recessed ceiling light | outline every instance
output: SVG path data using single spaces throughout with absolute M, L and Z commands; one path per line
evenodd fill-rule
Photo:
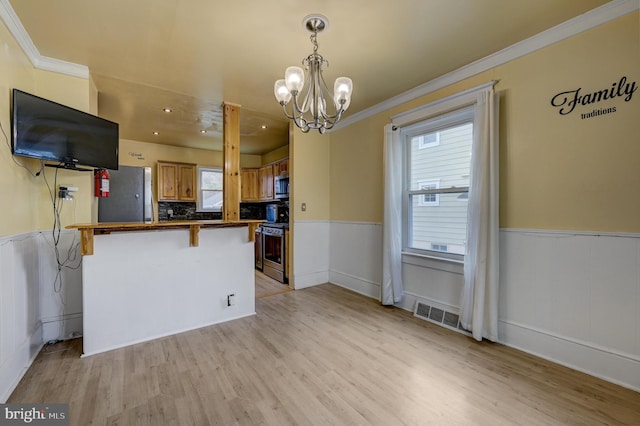
M 205 134 L 206 132 L 207 131 L 203 129 L 199 131 L 201 132 L 199 133 Z
M 261 129 L 267 129 L 267 125 L 263 124 L 262 126 L 261 124 Z
M 157 135 L 155 136 L 159 135 L 159 132 L 155 131 L 154 130 L 153 135 Z
M 162 109 L 164 110 L 163 111 L 167 113 L 171 113 L 172 111 L 172 109 L 167 107 Z

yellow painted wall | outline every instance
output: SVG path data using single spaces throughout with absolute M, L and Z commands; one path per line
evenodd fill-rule
M 640 13 L 634 13 L 500 67 L 496 74 L 500 81 L 497 89 L 503 93 L 501 140 L 501 226 L 511 228 L 562 229 L 632 232 L 640 232 L 640 197 L 636 196 L 640 183 L 640 91 L 636 92 L 629 103 L 619 98 L 588 106 L 579 106 L 570 115 L 562 116 L 550 104 L 550 99 L 557 93 L 582 87 L 583 94 L 609 88 L 623 76 L 640 85 Z M 582 120 L 580 114 L 607 107 L 616 107 L 615 113 Z
M 289 157 L 289 145 L 285 145 L 272 151 L 262 155 L 262 164 L 264 165 L 278 161 Z
M 214 151 L 199 149 L 193 149 L 179 148 L 174 146 L 121 139 L 119 150 L 119 161 L 120 165 L 131 166 L 138 166 L 142 167 L 149 166 L 155 167 L 158 161 L 193 163 L 205 166 L 222 166 L 222 153 L 218 151 Z
M 127 166 L 138 166 L 140 167 L 155 166 L 158 161 L 162 161 L 192 163 L 203 166 L 222 167 L 223 163 L 222 152 L 218 151 L 192 148 L 185 148 L 168 145 L 120 139 L 119 164 Z M 259 167 L 261 164 L 261 155 L 255 155 L 241 154 L 241 167 Z
M 44 178 L 45 175 L 52 188 L 56 179 L 56 170 L 48 168 L 37 177 L 32 176 L 40 167 L 39 161 L 22 157 L 13 157 L 10 148 L 11 129 L 10 106 L 12 89 L 15 88 L 83 110 L 89 111 L 89 80 L 35 69 L 4 25 L 0 22 L 0 123 L 5 134 L 0 136 L 0 196 L 3 206 L 0 224 L 0 236 L 12 235 L 40 230 L 52 229 L 53 220 L 53 208 Z M 80 190 L 76 198 L 75 217 L 78 221 L 89 220 L 91 216 L 90 176 L 76 172 L 58 171 L 57 182 L 78 186 Z M 67 225 L 74 221 L 74 203 L 64 204 L 61 216 L 63 225 Z
M 290 205 L 290 219 L 294 221 L 316 221 L 329 220 L 330 214 L 329 180 L 330 140 L 329 135 L 320 135 L 316 130 L 305 134 L 295 127 L 290 143 L 290 150 L 292 161 L 290 161 L 291 192 Z M 306 203 L 307 208 L 305 212 L 301 211 L 301 203 Z
M 623 76 L 640 86 L 640 13 L 635 12 L 500 66 L 476 76 L 335 132 L 331 133 L 331 214 L 331 220 L 382 222 L 382 162 L 383 128 L 391 116 L 491 80 L 499 80 L 494 89 L 501 95 L 500 132 L 500 226 L 506 228 L 561 229 L 615 232 L 640 232 L 640 199 L 637 195 L 640 184 L 640 89 L 628 103 L 620 98 L 578 108 L 571 114 L 562 117 L 549 102 L 556 93 L 582 87 L 583 93 L 609 88 Z M 580 113 L 616 106 L 616 113 L 581 120 Z

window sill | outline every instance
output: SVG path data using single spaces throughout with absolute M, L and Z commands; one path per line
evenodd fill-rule
M 462 260 L 448 258 L 414 253 L 410 252 L 402 252 L 402 263 L 431 269 L 435 269 L 458 274 L 464 274 L 464 261 Z

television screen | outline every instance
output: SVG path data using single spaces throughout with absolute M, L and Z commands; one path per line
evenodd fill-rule
M 13 88 L 12 154 L 56 162 L 62 167 L 73 168 L 77 165 L 118 170 L 119 127 L 117 123 L 59 104 Z

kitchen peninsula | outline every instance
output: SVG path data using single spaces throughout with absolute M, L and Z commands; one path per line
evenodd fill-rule
M 141 223 L 105 223 L 72 225 L 67 228 L 79 229 L 81 235 L 83 306 L 83 356 L 90 355 L 161 337 L 255 314 L 254 229 L 263 221 L 241 220 L 237 221 L 196 221 Z

